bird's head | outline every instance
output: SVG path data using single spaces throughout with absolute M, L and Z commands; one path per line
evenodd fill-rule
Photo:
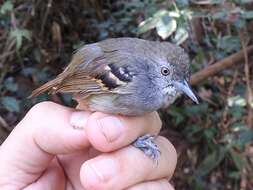
M 173 44 L 167 42 L 164 42 L 159 46 L 159 50 L 153 55 L 151 55 L 153 60 L 160 66 L 156 68 L 156 73 L 160 73 L 159 79 L 161 88 L 162 88 L 166 98 L 169 99 L 169 104 L 173 102 L 179 94 L 184 94 L 191 98 L 195 103 L 199 103 L 197 98 L 193 92 L 189 84 L 190 74 L 189 69 L 190 63 L 189 58 L 186 52 L 181 48 Z

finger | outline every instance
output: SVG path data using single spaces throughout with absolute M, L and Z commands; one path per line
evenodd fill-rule
M 23 189 L 24 190 L 45 190 L 64 190 L 65 188 L 65 179 L 64 172 L 60 165 L 59 164 L 55 158 L 53 161 L 54 162 L 51 162 L 47 169 L 38 180 L 34 183 Z
M 70 181 L 73 188 L 73 189 L 78 190 L 83 190 L 83 188 L 80 182 L 80 169 L 82 165 L 85 161 L 89 159 L 89 150 L 86 151 L 82 150 L 74 153 L 68 154 L 58 155 L 57 157 L 64 169 L 66 177 L 68 178 L 68 181 Z
M 33 131 L 34 140 L 42 149 L 51 154 L 71 153 L 75 150 L 80 150 L 90 145 L 86 135 L 84 129 L 80 127 L 87 125 L 86 124 L 91 112 L 80 112 L 73 109 L 69 108 L 50 102 L 44 102 L 34 107 L 30 113 L 31 116 L 26 117 L 25 120 L 26 121 L 25 125 L 30 126 L 35 129 Z M 43 115 L 44 122 L 41 121 Z M 42 124 L 37 124 L 39 120 Z
M 138 184 L 126 189 L 127 190 L 174 190 L 173 186 L 168 182 L 169 181 L 165 179 L 162 179 L 158 180 L 145 182 L 141 182 L 143 183 Z
M 133 117 L 129 117 L 117 115 L 110 115 L 98 112 L 96 112 L 90 116 L 87 122 L 86 128 L 86 132 L 89 140 L 94 147 L 99 150 L 103 152 L 108 152 L 128 145 L 138 138 L 138 137 L 148 133 L 149 134 L 154 134 L 154 135 L 158 134 L 161 128 L 161 121 L 157 112 L 150 113 L 140 116 Z
M 78 122 L 73 123 L 85 123 L 90 113 L 86 112 L 82 112 L 81 117 L 79 112 L 76 112 L 72 109 L 49 102 L 44 102 L 34 106 L 12 132 L 5 142 L 2 145 L 0 151 L 0 185 L 5 184 L 14 183 L 14 186 L 18 188 L 23 185 L 31 183 L 40 176 L 54 157 L 54 155 L 62 153 L 67 153 L 82 149 L 85 147 L 89 146 L 88 138 L 87 140 L 84 130 L 78 130 L 74 129 L 72 123 L 77 120 Z M 9 175 L 10 172 L 14 175 Z M 8 177 L 1 177 L 6 176 Z
M 146 156 L 139 150 L 131 146 L 122 149 L 111 153 L 104 154 L 86 162 L 85 162 L 81 168 L 80 176 L 81 182 L 85 189 L 89 190 L 104 189 L 124 189 L 126 188 L 142 182 L 164 178 L 170 179 L 175 169 L 177 158 L 176 152 L 174 147 L 168 140 L 160 136 L 156 139 L 156 143 L 161 151 L 157 166 L 156 163 Z
M 80 169 L 83 163 L 88 160 L 97 156 L 101 153 L 96 150 L 92 147 L 88 148 L 88 149 L 75 152 L 75 153 L 59 155 L 57 157 L 63 168 L 64 168 L 65 174 L 68 179 L 68 181 L 70 181 L 73 188 L 73 189 L 78 190 L 83 190 L 83 187 L 80 181 Z

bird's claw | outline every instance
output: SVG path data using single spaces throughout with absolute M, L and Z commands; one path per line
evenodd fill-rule
M 161 153 L 158 147 L 155 143 L 154 141 L 155 137 L 151 135 L 147 134 L 147 135 L 142 136 L 136 139 L 138 140 L 134 141 L 133 146 L 141 150 L 144 154 L 150 158 L 157 164 L 158 164 L 158 159 Z

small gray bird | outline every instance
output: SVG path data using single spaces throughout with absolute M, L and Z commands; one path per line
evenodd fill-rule
M 162 107 L 170 105 L 180 94 L 184 93 L 190 97 L 194 102 L 198 103 L 198 101 L 188 84 L 189 78 L 189 58 L 182 48 L 168 42 L 149 41 L 136 38 L 112 38 L 96 43 L 85 45 L 74 54 L 70 63 L 63 72 L 54 79 L 33 91 L 31 97 L 34 97 L 46 91 L 50 93 L 68 93 L 72 94 L 74 99 L 85 105 L 88 110 L 93 111 L 99 111 L 112 114 L 119 114 L 131 116 L 139 115 L 157 110 Z M 145 135 L 137 139 L 132 145 L 140 149 L 148 156 L 157 161 L 159 154 L 159 150 L 153 141 L 154 137 L 150 135 Z

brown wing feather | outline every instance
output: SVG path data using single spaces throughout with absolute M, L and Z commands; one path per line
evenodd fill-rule
M 27 98 L 33 98 L 47 91 L 51 91 L 52 89 L 60 84 L 61 80 L 60 76 L 59 78 L 56 78 L 46 83 L 40 87 L 34 90 L 30 96 Z
M 68 76 L 62 80 L 62 81 L 56 89 L 55 87 L 54 93 L 60 92 L 65 93 L 76 93 L 84 95 L 88 95 L 89 92 L 100 92 L 106 90 L 107 90 L 101 82 L 101 81 L 96 79 L 89 76 L 85 73 L 81 71 L 77 72 L 76 72 L 72 75 Z
M 101 80 L 95 78 L 96 74 L 93 73 L 95 68 L 103 68 L 106 61 L 103 58 L 103 53 L 98 46 L 94 45 L 85 46 L 78 51 L 74 55 L 71 62 L 67 68 L 60 74 L 54 79 L 46 83 L 37 89 L 33 91 L 29 98 L 35 97 L 47 91 L 50 93 L 57 93 L 59 92 L 64 93 L 68 93 L 79 94 L 84 97 L 88 96 L 95 93 L 102 93 L 108 90 L 103 84 Z
M 68 93 L 79 94 L 84 97 L 86 97 L 90 95 L 91 94 L 105 92 L 108 90 L 103 84 L 100 80 L 93 78 L 89 77 L 86 73 L 82 72 L 79 71 L 72 74 L 71 75 L 63 76 L 64 73 L 60 74 L 59 76 L 52 80 L 46 83 L 32 92 L 31 96 L 28 98 L 32 98 L 37 96 L 47 91 L 51 94 L 59 93 Z
M 109 90 L 115 89 L 119 84 L 117 83 L 121 82 L 115 75 L 112 77 L 107 73 L 109 73 L 107 65 L 116 62 L 119 67 L 129 61 L 129 54 L 124 53 L 125 51 L 121 52 L 117 52 L 117 47 L 116 51 L 113 44 L 118 45 L 128 40 L 118 40 L 110 39 L 103 42 L 86 45 L 79 49 L 73 56 L 71 62 L 65 70 L 53 80 L 48 82 L 37 89 L 33 91 L 30 97 L 34 97 L 39 95 L 47 91 L 50 93 L 56 93 L 60 92 L 65 93 L 72 93 L 76 96 L 80 95 L 83 99 L 84 98 L 92 94 L 104 93 L 113 92 Z

